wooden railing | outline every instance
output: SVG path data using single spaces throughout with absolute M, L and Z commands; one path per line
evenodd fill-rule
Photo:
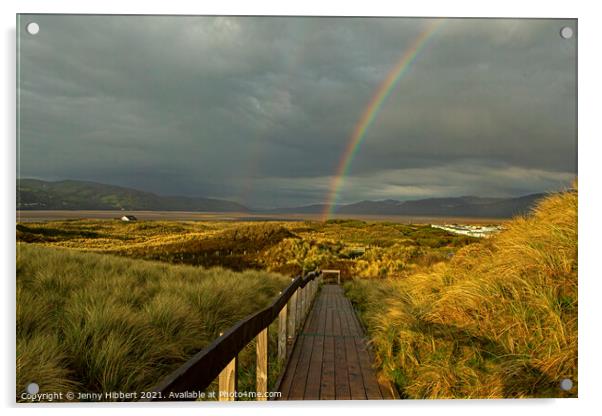
M 268 391 L 268 326 L 278 318 L 278 343 L 277 358 L 280 363 L 284 363 L 304 322 L 319 286 L 322 275 L 320 271 L 313 271 L 304 276 L 293 278 L 291 283 L 271 305 L 239 322 L 169 375 L 146 395 L 144 401 L 173 400 L 196 400 L 195 396 L 186 397 L 188 392 L 202 392 L 219 376 L 219 391 L 217 397 L 220 401 L 234 400 L 237 389 L 237 381 L 238 353 L 256 337 L 257 366 L 256 377 L 256 392 L 263 393 Z M 258 396 L 256 400 L 266 400 L 267 398 Z

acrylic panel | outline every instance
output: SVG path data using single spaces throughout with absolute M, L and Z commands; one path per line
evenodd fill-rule
M 556 398 L 577 396 L 577 19 L 110 15 L 21 14 L 17 16 L 16 402 L 371 400 L 474 398 Z

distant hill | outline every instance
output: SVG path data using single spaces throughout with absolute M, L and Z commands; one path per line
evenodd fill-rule
M 69 180 L 51 182 L 33 179 L 19 179 L 17 183 L 17 209 L 22 210 L 141 210 L 168 211 L 201 211 L 224 212 L 243 212 L 250 211 L 246 206 L 230 201 L 198 197 L 168 196 L 161 196 L 151 193 L 128 188 L 92 182 Z
M 252 212 L 249 208 L 235 202 L 201 197 L 161 196 L 151 193 L 123 187 L 91 182 L 72 180 L 52 182 L 33 179 L 19 179 L 17 183 L 17 209 L 22 210 L 123 210 L 181 211 L 240 212 Z M 434 198 L 406 201 L 388 200 L 372 201 L 368 200 L 350 204 L 337 206 L 335 212 L 339 214 L 360 215 L 399 215 L 410 216 L 507 218 L 529 212 L 536 202 L 547 194 L 540 193 L 514 198 L 490 198 L 469 196 L 442 198 Z M 313 214 L 322 213 L 326 207 L 323 203 L 305 206 L 260 211 L 262 212 L 285 214 L 295 213 L 300 214 Z
M 509 218 L 518 215 L 528 213 L 537 201 L 547 194 L 539 193 L 513 198 L 489 198 L 470 196 L 443 198 L 432 198 L 408 201 L 387 200 L 375 201 L 363 201 L 351 204 L 337 206 L 335 210 L 336 214 L 379 215 L 391 215 L 449 217 Z M 326 205 L 318 204 L 298 207 L 269 210 L 275 213 L 320 213 L 324 211 Z

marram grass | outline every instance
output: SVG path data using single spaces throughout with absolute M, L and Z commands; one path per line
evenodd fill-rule
M 368 330 L 381 374 L 395 383 L 404 398 L 576 397 L 577 391 L 577 188 L 572 190 L 543 199 L 529 216 L 517 218 L 505 224 L 504 231 L 492 238 L 460 249 L 449 263 L 435 264 L 428 270 L 402 278 L 378 280 L 356 280 L 346 285 L 347 293 L 359 309 Z M 564 392 L 558 387 L 564 378 L 570 378 L 574 384 L 572 391 Z
M 130 392 L 147 390 L 239 320 L 269 304 L 291 280 L 281 275 L 260 271 L 234 272 L 220 268 L 206 269 L 190 266 L 180 266 L 20 243 L 17 252 L 17 337 L 16 382 L 17 397 L 31 381 L 40 385 L 40 392 Z M 241 357 L 241 383 L 252 385 L 251 379 L 245 381 L 244 372 L 255 364 L 254 354 L 242 352 Z

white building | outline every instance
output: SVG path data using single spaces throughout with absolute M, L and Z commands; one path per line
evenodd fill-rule
M 501 230 L 501 226 L 490 226 L 468 225 L 461 225 L 455 224 L 449 225 L 447 224 L 443 225 L 431 224 L 431 227 L 441 229 L 452 233 L 469 236 L 481 238 L 485 238 L 489 237 L 493 234 Z

